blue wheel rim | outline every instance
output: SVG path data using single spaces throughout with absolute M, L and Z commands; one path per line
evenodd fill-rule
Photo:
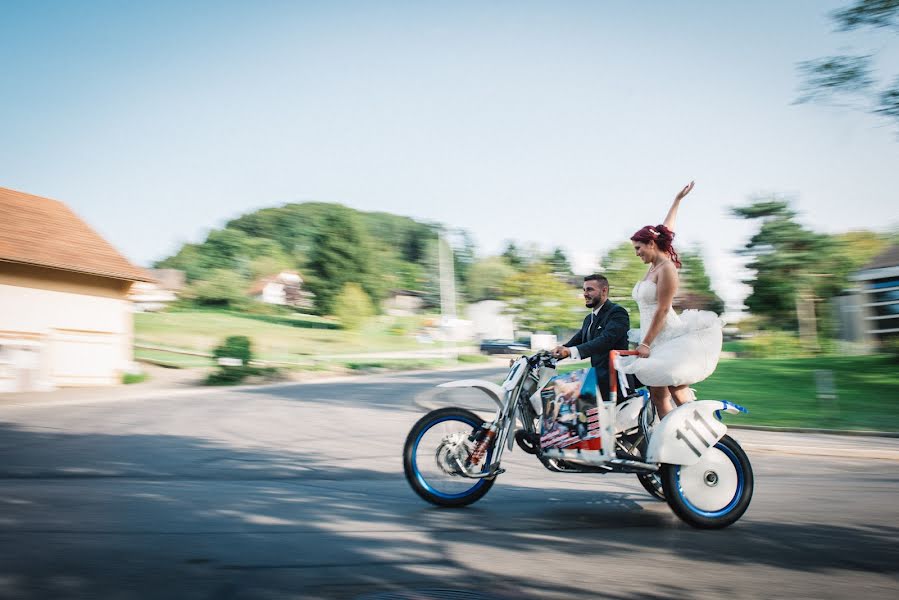
M 455 421 L 467 424 L 474 428 L 481 424 L 460 416 L 446 416 L 432 423 L 426 428 L 421 431 L 414 442 L 412 453 L 412 469 L 416 479 L 422 486 L 426 490 L 435 496 L 448 500 L 464 498 L 484 485 L 488 481 L 485 479 L 476 479 L 471 487 L 457 493 L 452 494 L 438 490 L 431 485 L 420 472 L 418 466 L 418 450 L 419 444 L 424 435 L 434 427 L 439 424 L 448 421 Z M 489 465 L 492 458 L 493 450 L 491 448 L 486 455 L 484 461 L 483 465 Z
M 680 480 L 681 469 L 680 465 L 676 467 L 675 481 L 677 493 L 688 509 L 695 514 L 708 518 L 716 518 L 724 516 L 730 513 L 738 504 L 742 495 L 745 484 L 745 475 L 739 460 L 731 450 L 721 443 L 717 443 L 714 447 L 723 452 L 728 458 L 734 466 L 737 476 L 737 487 L 734 496 L 726 506 L 716 511 L 706 511 L 699 508 L 692 504 L 683 493 Z

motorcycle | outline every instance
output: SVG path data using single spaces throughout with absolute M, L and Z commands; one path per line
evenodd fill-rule
M 622 398 L 618 396 L 619 380 L 615 368 L 618 357 L 637 352 L 612 350 L 609 357 L 610 387 L 608 402 L 601 398 L 593 368 L 575 375 L 556 375 L 557 360 L 545 350 L 513 361 L 502 385 L 483 380 L 460 380 L 439 385 L 445 388 L 475 388 L 487 394 L 498 407 L 491 422 L 464 408 L 450 407 L 430 411 L 413 426 L 404 444 L 403 459 L 405 477 L 414 491 L 425 500 L 442 507 L 462 507 L 482 499 L 505 470 L 501 466 L 502 455 L 516 446 L 535 457 L 550 471 L 564 473 L 634 473 L 645 489 L 657 499 L 666 501 L 677 516 L 693 527 L 711 529 L 728 527 L 746 512 L 753 494 L 754 480 L 751 464 L 744 450 L 727 433 L 720 413 L 740 414 L 748 412 L 743 407 L 724 400 L 691 401 L 680 406 L 658 422 L 646 389 L 627 391 L 621 376 Z

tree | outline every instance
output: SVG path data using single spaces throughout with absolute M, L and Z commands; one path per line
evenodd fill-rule
M 517 272 L 502 257 L 489 257 L 475 262 L 470 269 L 468 286 L 470 302 L 475 302 L 483 300 L 497 300 L 503 296 L 504 285 L 505 281 Z
M 873 73 L 872 54 L 842 54 L 801 62 L 799 67 L 804 83 L 798 103 L 828 101 L 836 97 L 862 99 L 866 109 L 899 125 L 899 74 L 895 74 L 891 83 L 878 85 Z M 836 22 L 838 31 L 849 31 L 864 27 L 893 29 L 899 32 L 899 0 L 857 0 L 850 6 L 832 13 L 831 17 Z
M 340 294 L 335 302 L 334 314 L 338 319 L 344 329 L 353 330 L 358 330 L 374 313 L 370 298 L 358 283 L 347 283 L 341 290 Z
M 600 273 L 605 275 L 609 280 L 610 290 L 610 299 L 626 308 L 630 314 L 632 327 L 637 327 L 639 322 L 637 307 L 631 296 L 634 285 L 645 276 L 647 268 L 635 254 L 632 244 L 628 242 L 623 242 L 613 248 L 604 255 L 601 261 L 602 268 Z
M 710 310 L 720 315 L 724 312 L 725 306 L 724 301 L 711 289 L 711 281 L 706 272 L 704 263 L 699 252 L 694 250 L 686 250 L 678 254 L 683 266 L 679 272 L 679 290 L 674 302 L 675 308 L 680 309 L 689 309 Z
M 790 209 L 788 202 L 777 199 L 755 200 L 747 206 L 732 209 L 734 214 L 742 218 L 762 221 L 759 229 L 741 252 L 751 257 L 748 267 L 755 272 L 754 279 L 746 282 L 752 287 L 752 292 L 744 302 L 753 314 L 764 317 L 771 326 L 782 329 L 800 330 L 799 315 L 811 305 L 810 318 L 827 316 L 814 308 L 815 299 L 829 298 L 840 290 L 842 283 L 835 273 L 847 272 L 846 260 L 827 236 L 810 231 L 795 221 L 796 213 Z
M 576 290 L 553 275 L 544 263 L 536 263 L 525 271 L 517 273 L 505 280 L 503 298 L 508 304 L 507 312 L 513 315 L 518 328 L 538 333 L 545 332 L 559 334 L 579 327 L 583 316 L 583 308 Z
M 340 206 L 341 210 L 335 210 L 323 218 L 315 235 L 307 266 L 308 277 L 307 284 L 316 297 L 316 306 L 321 314 L 332 314 L 335 308 L 339 293 L 347 283 L 359 283 L 371 298 L 373 296 L 369 287 L 375 283 L 371 266 L 371 254 L 369 239 L 354 213 Z
M 238 306 L 247 300 L 247 280 L 237 272 L 229 269 L 219 269 L 210 272 L 204 280 L 194 282 L 188 290 L 186 296 L 201 304 L 225 307 L 233 307 Z
M 603 268 L 602 273 L 607 276 L 610 282 L 610 298 L 615 302 L 624 306 L 630 313 L 632 326 L 637 328 L 639 321 L 637 307 L 631 296 L 634 285 L 646 276 L 647 266 L 635 255 L 631 242 L 623 242 L 607 253 L 601 261 Z M 724 311 L 724 302 L 711 288 L 711 282 L 708 276 L 700 252 L 691 250 L 686 250 L 678 253 L 683 266 L 679 271 L 679 286 L 674 302 L 675 310 L 694 309 L 710 310 L 719 314 Z
M 560 277 L 566 278 L 571 275 L 572 271 L 570 263 L 567 256 L 561 247 L 555 247 L 543 260 L 549 265 L 551 272 Z
M 513 269 L 520 270 L 524 268 L 526 262 L 519 249 L 514 241 L 509 241 L 501 255 Z

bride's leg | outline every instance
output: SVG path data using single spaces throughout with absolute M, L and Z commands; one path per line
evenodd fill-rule
M 693 395 L 688 385 L 683 385 L 679 386 L 668 386 L 668 389 L 677 407 L 693 400 Z
M 670 412 L 674 409 L 669 392 L 667 387 L 649 387 L 650 398 L 660 419 Z

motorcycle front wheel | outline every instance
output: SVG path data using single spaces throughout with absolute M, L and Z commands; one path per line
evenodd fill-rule
M 404 474 L 411 487 L 421 498 L 438 506 L 457 507 L 468 505 L 482 498 L 495 483 L 495 478 L 467 478 L 463 473 L 464 466 L 476 444 L 468 439 L 482 424 L 483 420 L 471 411 L 459 408 L 443 408 L 428 413 L 415 424 L 406 439 L 403 455 Z M 492 447 L 481 460 L 479 466 L 469 468 L 478 473 L 486 472 L 492 458 Z
M 713 529 L 726 527 L 737 521 L 747 509 L 752 498 L 754 483 L 752 467 L 746 454 L 735 440 L 725 435 L 693 465 L 674 465 L 666 464 L 662 466 L 662 481 L 665 497 L 670 507 L 683 520 L 696 528 Z

